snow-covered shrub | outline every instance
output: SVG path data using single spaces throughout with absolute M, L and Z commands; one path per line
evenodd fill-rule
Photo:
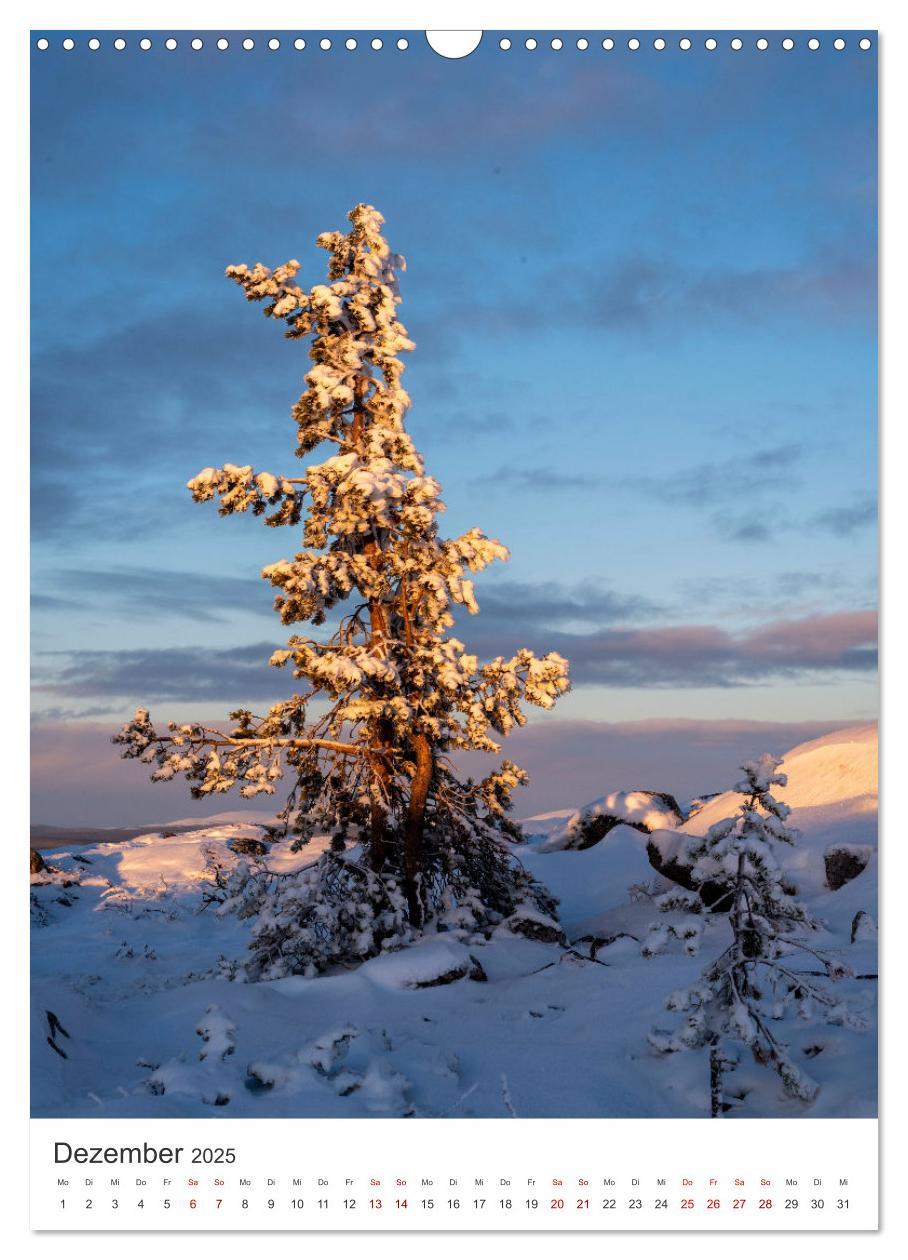
M 686 1016 L 677 1030 L 653 1030 L 650 1043 L 660 1053 L 709 1047 L 711 1111 L 714 1117 L 728 1109 L 722 1090 L 723 1076 L 737 1064 L 741 1047 L 748 1049 L 756 1062 L 775 1069 L 788 1095 L 811 1102 L 819 1088 L 795 1061 L 777 1026 L 790 1015 L 858 1028 L 865 1026 L 829 988 L 813 979 L 819 969 L 833 982 L 852 975 L 849 967 L 811 944 L 809 934 L 820 926 L 786 887 L 775 852 L 777 844 L 795 845 L 799 833 L 785 824 L 790 808 L 772 795 L 771 787 L 787 785 L 786 775 L 777 772 L 782 760 L 768 754 L 742 765 L 745 777 L 734 786 L 743 799 L 737 814 L 714 824 L 703 837 L 693 838 L 685 848 L 695 883 L 711 882 L 728 888 L 728 896 L 712 903 L 723 908 L 714 912 L 692 891 L 677 888 L 659 899 L 666 918 L 663 925 L 654 924 L 642 952 L 652 958 L 672 935 L 686 941 L 687 952 L 695 952 L 701 933 L 696 927 L 706 918 L 727 915 L 732 942 L 702 973 L 696 984 L 670 994 L 665 1006 Z
M 381 951 L 400 946 L 413 937 L 406 915 L 406 901 L 395 877 L 383 877 L 362 864 L 330 852 L 297 874 L 279 880 L 271 893 L 265 897 L 253 925 L 247 973 L 250 979 L 271 979 L 293 974 L 313 975 L 337 963 L 367 958 Z
M 216 911 L 218 917 L 234 913 L 240 919 L 251 918 L 259 913 L 269 895 L 275 879 L 274 875 L 259 865 L 252 866 L 244 861 L 240 861 L 228 875 L 223 886 L 223 894 Z
M 410 943 L 421 932 L 456 930 L 486 934 L 520 908 L 542 910 L 555 931 L 561 931 L 551 918 L 556 912 L 556 902 L 512 857 L 498 836 L 491 832 L 461 844 L 451 838 L 426 860 L 420 893 L 428 915 L 420 930 L 411 923 L 400 877 L 392 872 L 379 872 L 343 853 L 328 851 L 298 874 L 274 879 L 269 890 L 263 894 L 261 883 L 253 880 L 253 892 L 244 894 L 256 908 L 246 974 L 249 979 L 273 979 L 292 974 L 313 975 L 330 967 L 355 960 L 363 960 Z M 238 894 L 230 905 L 243 904 Z
M 411 400 L 402 385 L 402 354 L 414 348 L 398 316 L 403 259 L 389 250 L 377 209 L 361 203 L 350 212 L 351 231 L 323 233 L 316 243 L 330 254 L 327 282 L 305 290 L 294 283 L 300 264 L 229 266 L 226 274 L 294 339 L 311 338 L 306 387 L 292 410 L 299 458 L 328 443 L 330 455 L 293 478 L 234 464 L 205 468 L 187 484 L 196 502 L 218 499 L 221 515 L 250 511 L 271 526 L 303 527 L 301 549 L 262 570 L 284 625 L 333 623 L 333 632 L 316 639 L 295 633 L 270 659 L 273 666 L 289 668 L 302 687 L 260 716 L 240 708 L 222 728 L 191 722 L 157 730 L 143 707 L 115 738 L 124 755 L 154 765 L 153 780 L 186 777 L 196 798 L 237 788 L 244 797 L 274 793 L 285 776 L 291 784 L 281 818 L 299 847 L 316 835 L 331 835 L 334 858 L 320 861 L 305 875 L 269 890 L 252 945 L 259 969 L 311 969 L 341 958 L 360 958 L 445 915 L 485 922 L 509 914 L 520 900 L 542 895 L 500 851 L 499 838 L 516 834 L 508 815 L 513 789 L 527 777 L 508 760 L 478 783 L 458 776 L 450 754 L 466 750 L 499 752 L 498 738 L 525 722 L 524 703 L 549 709 L 568 687 L 567 662 L 555 651 L 539 658 L 526 647 L 483 664 L 450 631 L 456 606 L 478 613 L 471 575 L 508 556 L 505 546 L 474 528 L 451 540 L 438 536 L 441 487 L 426 471 L 403 423 Z M 352 845 L 362 857 L 361 865 L 342 859 Z

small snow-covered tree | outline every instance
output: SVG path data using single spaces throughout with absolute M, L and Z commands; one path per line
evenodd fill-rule
M 820 927 L 785 880 L 776 855 L 776 845 L 794 846 L 800 833 L 786 824 L 791 809 L 772 795 L 771 787 L 787 785 L 787 775 L 777 772 L 782 759 L 766 754 L 741 766 L 745 776 L 733 789 L 744 798 L 736 814 L 711 826 L 704 837 L 692 837 L 685 846 L 684 860 L 692 865 L 693 884 L 711 889 L 708 906 L 695 890 L 674 888 L 657 899 L 666 919 L 654 925 L 643 947 L 644 956 L 653 957 L 675 936 L 690 955 L 698 951 L 704 919 L 727 915 L 732 937 L 729 947 L 704 970 L 694 986 L 670 994 L 665 1003 L 669 1010 L 687 1013 L 685 1022 L 677 1031 L 653 1030 L 649 1041 L 659 1053 L 709 1047 L 711 1112 L 715 1118 L 729 1108 L 723 1097 L 723 1077 L 738 1061 L 741 1046 L 750 1050 L 755 1061 L 776 1070 L 788 1095 L 811 1102 L 819 1088 L 794 1061 L 777 1028 L 789 1014 L 856 1028 L 865 1026 L 835 994 L 813 978 L 819 968 L 833 982 L 853 974 L 845 964 L 811 945 L 806 935 Z
M 540 658 L 527 649 L 481 664 L 450 631 L 454 605 L 478 612 L 469 574 L 509 555 L 503 545 L 474 528 L 454 539 L 440 538 L 436 518 L 444 508 L 439 483 L 427 474 L 403 422 L 411 401 L 402 385 L 402 354 L 414 348 L 398 316 L 398 275 L 406 266 L 382 236 L 383 218 L 373 206 L 359 204 L 350 213 L 351 231 L 323 233 L 316 242 L 329 253 L 328 281 L 305 290 L 293 281 L 301 264 L 229 266 L 226 273 L 269 317 L 285 322 L 289 339 L 311 338 L 306 388 L 292 410 L 300 459 L 325 443 L 337 448 L 324 462 L 309 464 L 301 477 L 287 477 L 232 464 L 205 469 L 188 483 L 195 501 L 218 499 L 221 515 L 250 511 L 271 526 L 303 526 L 303 550 L 264 569 L 263 575 L 277 590 L 275 606 L 284 624 L 334 622 L 321 639 L 295 634 L 271 658 L 272 666 L 290 666 L 303 688 L 260 715 L 239 708 L 225 730 L 188 722 L 159 733 L 144 708 L 114 737 L 126 756 L 155 764 L 154 780 L 186 776 L 196 797 L 238 788 L 244 797 L 274 792 L 286 774 L 291 784 L 282 817 L 298 846 L 327 831 L 333 851 L 292 887 L 284 881 L 261 913 L 256 936 L 261 968 L 303 970 L 352 954 L 364 957 L 442 913 L 500 917 L 528 898 L 551 910 L 551 903 L 510 858 L 501 840 L 515 831 L 507 816 L 512 791 L 527 775 L 509 760 L 478 783 L 459 776 L 450 756 L 462 750 L 499 751 L 497 739 L 525 722 L 523 701 L 548 709 L 568 687 L 567 662 L 555 652 Z

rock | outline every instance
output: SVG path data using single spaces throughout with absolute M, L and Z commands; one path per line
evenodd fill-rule
M 557 921 L 527 905 L 518 907 L 510 917 L 503 924 L 509 931 L 533 940 L 545 943 L 565 944 L 565 937 L 561 926 Z
M 423 939 L 407 947 L 382 954 L 364 963 L 360 971 L 362 977 L 384 988 L 419 990 L 447 985 L 465 979 L 483 981 L 487 977 L 477 958 L 463 943 L 447 934 L 437 934 Z
M 705 906 L 715 913 L 724 913 L 730 910 L 733 898 L 727 885 L 719 881 L 709 880 L 699 883 L 693 877 L 692 866 L 686 863 L 680 853 L 673 853 L 651 840 L 646 845 L 647 856 L 652 867 L 661 875 L 687 889 L 698 892 Z
M 634 953 L 639 955 L 639 938 L 630 933 L 619 931 L 611 935 L 605 936 L 598 936 L 594 934 L 587 934 L 570 943 L 575 949 L 582 945 L 586 956 L 593 961 L 597 961 L 597 954 L 600 949 L 606 949 L 617 941 L 625 939 L 634 943 Z
M 611 793 L 573 815 L 562 830 L 554 835 L 543 847 L 544 851 L 561 849 L 584 850 L 594 846 L 618 826 L 627 825 L 646 835 L 657 829 L 672 829 L 681 825 L 684 819 L 683 811 L 677 801 L 671 794 L 659 791 L 638 789 Z
M 698 795 L 692 799 L 689 803 L 686 819 L 688 821 L 701 811 L 709 802 L 721 795 L 720 791 Z
M 471 954 L 470 958 L 472 965 L 470 972 L 468 974 L 468 978 L 476 982 L 486 983 L 488 979 L 486 972 L 477 958 Z
M 415 989 L 422 989 L 441 986 L 452 983 L 464 978 L 469 974 L 470 966 L 468 962 L 463 962 L 454 965 L 446 971 L 437 974 L 429 978 L 412 980 L 407 987 Z
M 471 954 L 466 960 L 455 964 L 447 970 L 431 977 L 411 981 L 408 987 L 416 989 L 422 989 L 450 984 L 464 978 L 479 982 L 487 982 L 487 976 L 479 961 Z
M 829 889 L 835 891 L 861 874 L 870 860 L 872 853 L 871 846 L 849 845 L 835 845 L 826 850 L 824 857 L 826 883 Z
M 164 830 L 160 832 L 160 838 L 174 838 L 177 833 L 173 831 L 169 830 Z
M 36 874 L 47 869 L 46 863 L 39 851 L 34 848 L 30 848 L 30 874 Z
M 854 917 L 851 926 L 850 940 L 852 944 L 862 940 L 868 940 L 875 939 L 878 934 L 878 928 L 872 917 L 865 910 L 859 910 Z
M 228 842 L 227 847 L 238 855 L 247 856 L 262 857 L 266 855 L 269 849 L 269 845 L 258 839 L 239 837 Z

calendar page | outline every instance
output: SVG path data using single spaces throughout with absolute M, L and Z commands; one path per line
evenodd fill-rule
M 877 1229 L 877 777 L 876 581 L 877 31 L 681 26 L 660 29 L 343 29 L 219 26 L 35 29 L 30 32 L 33 766 L 30 849 L 31 1227 L 33 1231 L 849 1231 Z

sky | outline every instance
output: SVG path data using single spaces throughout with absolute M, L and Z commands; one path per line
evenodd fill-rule
M 557 649 L 570 659 L 573 691 L 518 738 L 540 767 L 517 812 L 561 807 L 657 773 L 694 791 L 724 786 L 723 736 L 735 729 L 728 759 L 753 736 L 783 742 L 876 716 L 876 53 L 848 49 L 743 51 L 623 49 L 499 50 L 494 35 L 462 62 L 439 58 L 416 33 L 407 50 L 332 47 L 241 50 L 237 31 L 229 49 L 152 46 L 64 52 L 57 37 L 32 59 L 33 816 L 37 822 L 111 826 L 213 810 L 146 784 L 143 768 L 119 762 L 106 737 L 142 703 L 157 721 L 217 718 L 279 698 L 287 680 L 265 664 L 285 637 L 259 569 L 298 550 L 298 535 L 193 503 L 184 485 L 201 467 L 233 462 L 295 476 L 290 408 L 304 386 L 305 344 L 290 342 L 223 277 L 226 264 L 300 260 L 303 286 L 325 279 L 317 233 L 346 226 L 345 211 L 362 200 L 382 210 L 391 247 L 407 256 L 400 313 L 417 347 L 407 360 L 408 424 L 449 505 L 441 526 L 451 536 L 477 524 L 512 551 L 476 582 L 481 614 L 457 631 L 479 655 Z

